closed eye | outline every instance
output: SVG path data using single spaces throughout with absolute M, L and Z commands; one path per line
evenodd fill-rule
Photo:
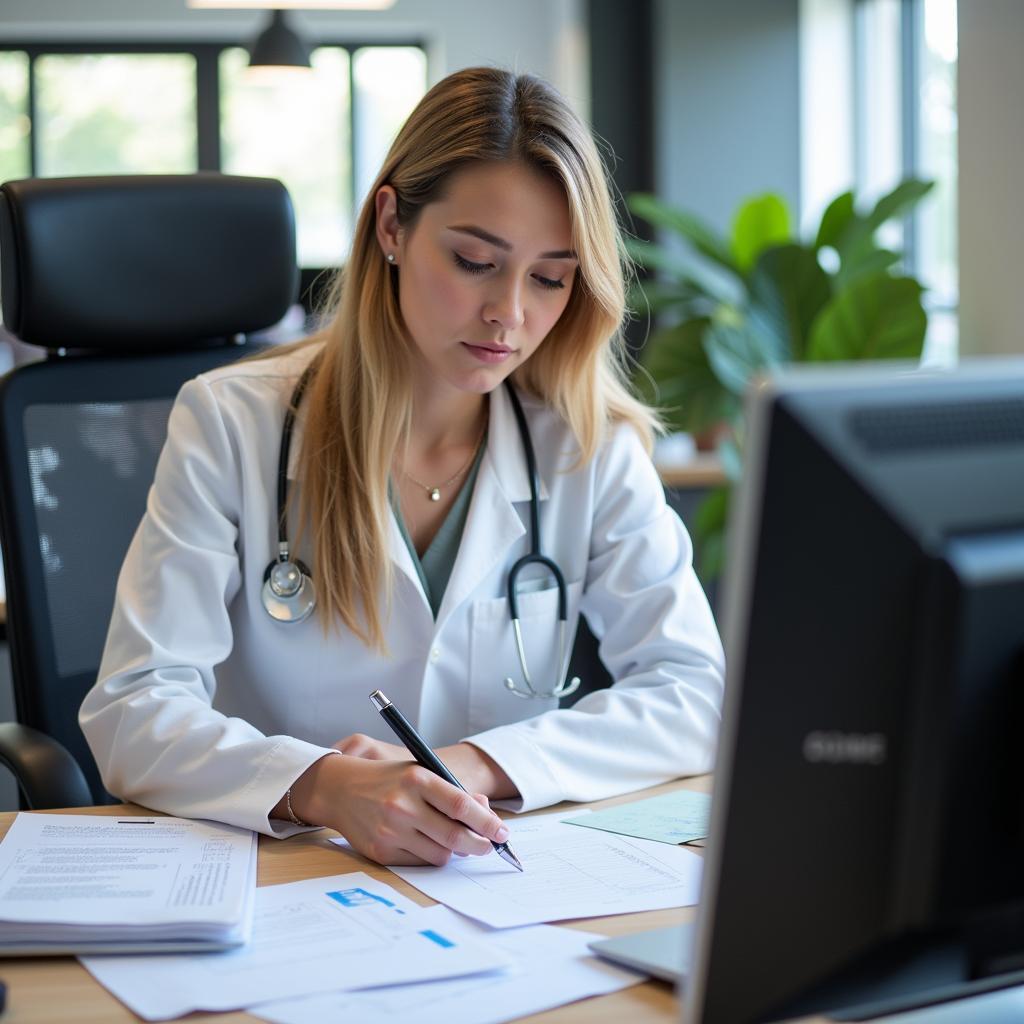
M 553 290 L 562 289 L 565 287 L 564 281 L 547 278 L 540 275 L 534 275 L 535 280 L 544 288 Z
M 472 274 L 479 274 L 484 272 L 490 268 L 491 264 L 487 263 L 478 263 L 467 260 L 456 252 L 453 252 L 453 258 L 456 265 L 465 271 Z

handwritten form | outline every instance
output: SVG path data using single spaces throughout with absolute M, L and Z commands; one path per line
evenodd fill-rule
M 686 849 L 566 824 L 559 813 L 506 821 L 511 833 L 509 841 L 526 868 L 522 874 L 494 855 L 453 859 L 444 867 L 392 867 L 394 872 L 427 895 L 457 911 L 493 927 L 504 928 L 568 919 L 604 916 L 696 904 L 699 894 L 702 859 Z
M 423 916 L 425 911 L 393 889 L 361 872 L 257 888 L 253 940 L 243 948 L 215 954 L 119 957 L 81 957 L 84 967 L 121 1001 L 145 1020 L 162 1020 L 198 1010 L 228 1010 L 321 992 L 452 977 L 506 966 L 509 957 L 495 948 L 449 936 Z
M 437 931 L 463 942 L 484 941 L 508 954 L 512 965 L 505 969 L 458 979 L 351 992 L 326 994 L 301 1000 L 267 1004 L 249 1011 L 273 1024 L 323 1024 L 330 1021 L 356 1021 L 360 1024 L 390 1024 L 395 1021 L 413 1021 L 417 1024 L 493 1024 L 536 1013 L 583 998 L 608 993 L 639 983 L 645 976 L 608 964 L 590 955 L 588 943 L 597 937 L 590 933 L 544 925 L 495 931 L 460 917 L 447 908 L 438 906 L 423 911 Z
M 677 845 L 705 838 L 708 834 L 711 799 L 708 794 L 685 790 L 678 790 L 671 793 L 623 804 L 609 808 L 563 819 L 568 823 Z

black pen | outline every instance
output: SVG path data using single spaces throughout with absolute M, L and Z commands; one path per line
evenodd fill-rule
M 374 706 L 421 766 L 431 771 L 449 783 L 466 792 L 465 788 L 424 741 L 405 717 L 379 689 L 368 695 Z M 502 859 L 522 872 L 524 870 L 521 863 L 508 844 L 490 840 L 494 850 Z

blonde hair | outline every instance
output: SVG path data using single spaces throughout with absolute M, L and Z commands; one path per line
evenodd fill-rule
M 300 464 L 299 529 L 311 529 L 320 619 L 326 630 L 340 621 L 368 643 L 384 651 L 382 610 L 389 611 L 392 582 L 388 477 L 394 453 L 408 436 L 412 392 L 408 360 L 395 359 L 396 348 L 411 344 L 399 310 L 396 271 L 383 260 L 376 236 L 375 194 L 383 184 L 395 188 L 399 223 L 409 231 L 424 206 L 441 198 L 452 173 L 474 162 L 517 160 L 557 179 L 567 198 L 579 270 L 566 309 L 541 346 L 514 375 L 515 384 L 543 400 L 565 420 L 580 446 L 580 463 L 593 458 L 611 423 L 633 424 L 649 449 L 658 425 L 654 413 L 630 394 L 621 328 L 625 313 L 624 253 L 605 169 L 590 133 L 556 90 L 538 78 L 491 68 L 468 68 L 446 77 L 424 96 L 397 136 L 360 212 L 349 261 L 332 286 L 325 328 L 304 344 L 324 342 L 308 392 Z

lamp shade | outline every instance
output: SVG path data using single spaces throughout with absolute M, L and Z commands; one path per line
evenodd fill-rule
M 284 12 L 278 9 L 273 11 L 270 23 L 258 36 L 251 47 L 249 66 L 310 67 L 309 51 L 303 41 L 286 23 Z

